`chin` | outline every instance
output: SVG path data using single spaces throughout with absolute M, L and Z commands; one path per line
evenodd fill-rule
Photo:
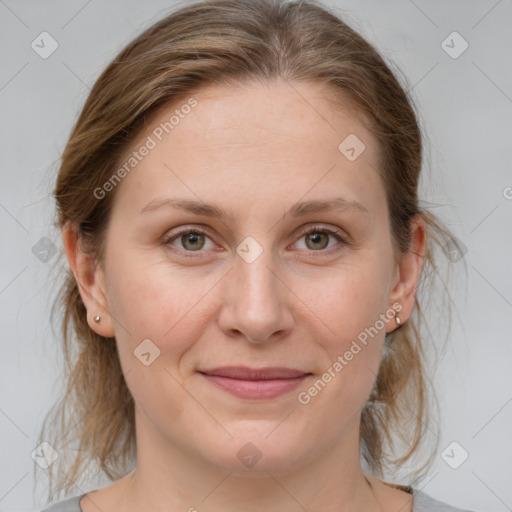
M 208 458 L 216 465 L 233 474 L 246 477 L 268 477 L 269 473 L 275 476 L 288 473 L 307 459 L 307 447 L 304 443 L 304 439 L 296 429 L 292 435 L 285 428 L 279 433 L 279 423 L 273 422 L 269 429 L 269 421 L 249 429 L 245 428 L 232 429 L 226 428 L 234 436 L 228 440 L 226 435 L 227 446 L 216 444 L 216 451 L 212 453 L 210 444 Z

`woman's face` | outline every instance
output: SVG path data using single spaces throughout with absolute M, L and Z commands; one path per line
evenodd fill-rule
M 358 458 L 360 412 L 370 394 L 379 366 L 385 333 L 397 328 L 393 315 L 399 310 L 404 321 L 413 305 L 405 295 L 408 268 L 401 273 L 393 254 L 384 186 L 378 174 L 378 147 L 373 136 L 351 110 L 335 111 L 318 85 L 279 83 L 271 85 L 248 85 L 236 88 L 211 86 L 158 113 L 130 149 L 123 179 L 115 185 L 115 200 L 107 233 L 104 265 L 96 270 L 93 291 L 111 316 L 96 308 L 91 314 L 102 314 L 101 324 L 90 323 L 98 332 L 115 334 L 125 378 L 136 403 L 138 441 L 166 454 L 189 454 L 201 461 L 238 471 L 268 470 L 275 474 L 310 462 L 321 455 L 340 453 Z M 252 381 L 231 379 L 204 375 L 220 367 L 287 368 L 307 375 L 291 380 Z M 226 390 L 223 383 L 239 390 Z

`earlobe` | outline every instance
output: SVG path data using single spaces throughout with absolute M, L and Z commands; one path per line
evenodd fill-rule
M 80 295 L 87 311 L 87 320 L 90 328 L 103 337 L 114 337 L 114 331 L 111 316 L 110 317 L 103 272 L 93 255 L 84 252 L 80 247 L 77 225 L 67 222 L 62 230 L 62 238 L 69 266 L 73 274 L 78 285 Z
M 401 305 L 399 320 L 395 317 L 395 323 L 396 327 L 406 322 L 412 313 L 415 303 L 416 297 L 416 293 L 421 275 L 426 245 L 426 225 L 424 220 L 420 215 L 416 215 L 411 221 L 411 240 L 409 249 L 403 253 L 400 263 L 398 265 L 398 281 L 394 287 L 390 296 L 391 304 L 400 303 Z

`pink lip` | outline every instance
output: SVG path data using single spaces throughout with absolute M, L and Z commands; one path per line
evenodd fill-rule
M 200 372 L 212 383 L 238 397 L 248 399 L 269 399 L 277 397 L 291 391 L 300 385 L 310 374 L 302 371 L 285 368 L 269 368 L 253 369 L 245 367 L 225 367 Z

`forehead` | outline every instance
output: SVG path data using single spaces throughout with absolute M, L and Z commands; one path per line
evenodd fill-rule
M 180 135 L 197 137 L 196 143 L 206 142 L 213 143 L 230 142 L 252 146 L 256 143 L 280 143 L 274 137 L 307 140 L 317 144 L 323 138 L 327 145 L 350 133 L 357 133 L 370 145 L 374 144 L 367 119 L 348 97 L 335 101 L 335 96 L 327 88 L 315 83 L 295 83 L 279 81 L 270 83 L 248 82 L 240 86 L 213 85 L 200 89 L 196 93 L 184 96 L 159 111 L 147 125 L 145 132 L 149 133 L 161 122 L 169 121 L 173 113 L 181 114 L 178 123 L 172 130 L 172 135 L 179 140 Z M 193 97 L 197 106 L 188 109 L 187 106 Z
M 292 194 L 295 201 L 310 191 L 324 194 L 336 187 L 344 188 L 349 196 L 371 192 L 371 186 L 378 186 L 378 146 L 368 127 L 368 121 L 347 101 L 346 107 L 335 105 L 329 91 L 319 85 L 310 83 L 289 83 L 281 81 L 267 84 L 251 83 L 240 86 L 212 85 L 180 98 L 162 108 L 151 117 L 124 157 L 124 162 L 145 145 L 152 148 L 139 160 L 125 179 L 117 192 L 133 205 L 143 206 L 142 202 L 150 196 L 166 193 L 211 198 L 214 193 L 221 201 L 238 200 L 271 201 L 273 192 L 278 198 L 285 191 Z

